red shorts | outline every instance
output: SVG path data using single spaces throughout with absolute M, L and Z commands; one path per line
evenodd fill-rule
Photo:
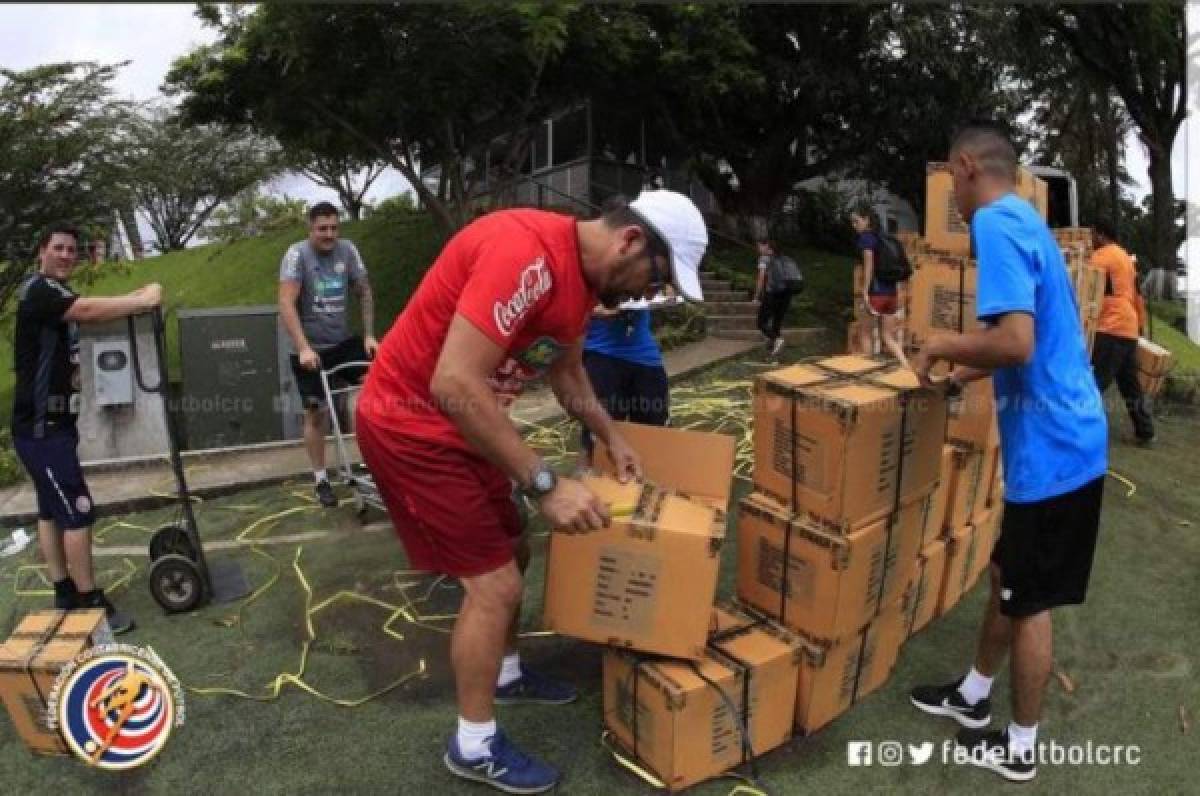
M 360 413 L 356 430 L 359 449 L 376 483 L 413 568 L 463 578 L 492 572 L 514 559 L 514 547 L 522 532 L 521 518 L 512 499 L 512 483 L 505 473 L 478 455 L 469 452 L 391 433 L 377 427 Z
M 879 315 L 894 315 L 898 309 L 898 300 L 896 295 L 879 294 L 877 295 L 873 294 L 868 296 L 869 303 L 872 310 Z

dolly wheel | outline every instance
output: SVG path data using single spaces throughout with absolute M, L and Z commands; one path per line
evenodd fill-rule
M 185 529 L 176 523 L 160 527 L 152 536 L 149 547 L 150 560 L 155 561 L 165 555 L 172 554 L 179 555 L 194 561 L 197 557 L 195 548 Z
M 200 570 L 196 563 L 186 556 L 172 553 L 167 553 L 150 564 L 149 583 L 152 596 L 167 613 L 177 613 L 190 611 L 198 606 L 204 595 L 204 585 Z

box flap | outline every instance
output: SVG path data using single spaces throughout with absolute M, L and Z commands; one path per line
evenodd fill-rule
M 772 384 L 787 388 L 792 388 L 810 386 L 831 380 L 831 373 L 812 365 L 802 364 L 775 370 L 760 374 L 758 378 Z
M 727 507 L 732 491 L 732 477 L 737 439 L 725 434 L 691 431 L 621 422 L 616 422 L 615 426 L 624 438 L 641 456 L 645 480 L 676 491 L 716 502 L 723 508 Z M 611 475 L 615 474 L 606 446 L 597 439 L 595 462 L 597 469 Z
M 55 635 L 55 638 L 82 636 L 91 636 L 106 616 L 103 608 L 67 612 Z
M 756 668 L 783 658 L 792 657 L 796 644 L 788 644 L 766 630 L 767 619 L 755 619 L 746 615 L 738 616 L 720 607 L 713 610 L 716 629 L 709 643 L 710 647 L 714 647 L 724 654 L 730 656 L 733 660 Z
M 911 369 L 901 366 L 897 366 L 887 370 L 870 374 L 865 378 L 869 383 L 885 385 L 900 390 L 908 391 L 922 388 L 921 387 L 918 377 Z
M 648 482 L 629 482 L 624 485 L 607 475 L 586 475 L 582 481 L 608 506 L 614 520 L 627 522 L 637 526 L 647 526 L 673 532 L 720 538 L 724 538 L 723 512 L 700 501 L 662 488 Z
M 54 629 L 65 616 L 65 612 L 54 610 L 39 610 L 26 615 L 18 624 L 12 634 L 14 636 L 29 636 L 42 637 Z
M 859 375 L 879 370 L 888 366 L 888 362 L 857 355 L 844 355 L 824 359 L 815 363 L 818 367 L 831 372 L 846 375 Z

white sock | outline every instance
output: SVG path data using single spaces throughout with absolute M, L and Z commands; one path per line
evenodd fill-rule
M 1008 726 L 1009 748 L 1010 753 L 1024 757 L 1030 755 L 1036 747 L 1037 729 L 1037 723 L 1031 727 L 1024 727 L 1011 721 Z
M 318 470 L 314 470 L 314 478 L 316 483 L 319 483 L 324 480 L 328 480 L 327 477 L 327 473 L 326 469 L 322 469 Z
M 958 688 L 960 694 L 968 705 L 974 705 L 989 696 L 994 678 L 983 676 L 973 666 Z
M 521 675 L 521 671 L 519 654 L 515 652 L 504 656 L 497 682 L 498 687 L 504 687 L 519 679 Z
M 495 719 L 485 722 L 471 722 L 460 716 L 458 719 L 457 742 L 460 752 L 466 760 L 477 760 L 490 754 L 490 743 L 497 731 L 497 725 Z

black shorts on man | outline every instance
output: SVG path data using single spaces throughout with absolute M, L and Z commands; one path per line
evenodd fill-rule
M 1001 534 L 996 543 L 990 560 L 1001 570 L 1000 613 L 1011 618 L 1023 618 L 1063 605 L 1081 604 L 1085 601 L 1097 538 L 1105 477 L 1100 477 L 1069 493 L 1033 503 L 1005 503 Z
M 326 404 L 324 392 L 318 371 L 302 367 L 297 354 L 292 354 L 290 360 L 298 391 L 305 408 L 323 408 Z M 345 363 L 369 361 L 363 338 L 359 336 L 353 336 L 336 345 L 317 351 L 321 361 L 321 370 L 328 371 Z M 351 384 L 356 385 L 361 383 L 366 368 L 344 368 L 336 373 L 330 386 L 335 388 L 342 385 Z

